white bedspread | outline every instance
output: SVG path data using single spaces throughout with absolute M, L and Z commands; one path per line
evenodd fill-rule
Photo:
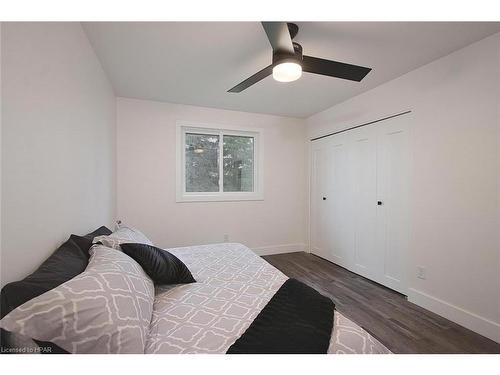
M 197 282 L 192 284 L 157 287 L 149 336 L 146 346 L 146 353 L 225 353 L 228 349 L 244 332 L 262 309 L 286 280 L 286 276 L 243 245 L 232 243 L 219 244 L 168 249 L 188 266 Z M 386 348 L 361 328 L 337 312 L 335 312 L 333 332 L 328 353 L 389 353 Z

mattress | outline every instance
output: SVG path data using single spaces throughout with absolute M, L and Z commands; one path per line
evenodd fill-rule
M 167 249 L 183 261 L 191 271 L 198 283 L 157 287 L 149 336 L 146 343 L 146 353 L 225 353 L 232 344 L 240 337 L 263 308 L 286 280 L 287 276 L 258 256 L 242 244 L 229 243 Z M 343 353 L 374 354 L 391 353 L 384 346 L 363 329 L 335 310 L 333 330 L 328 353 Z

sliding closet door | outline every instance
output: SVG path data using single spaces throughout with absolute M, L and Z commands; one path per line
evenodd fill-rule
M 348 133 L 344 133 L 330 139 L 328 148 L 329 152 L 328 164 L 329 176 L 325 205 L 327 211 L 328 225 L 328 232 L 326 236 L 326 243 L 329 253 L 327 259 L 347 268 L 351 267 L 352 261 L 352 251 L 354 244 L 353 209 L 352 169 L 351 166 L 351 139 L 352 135 Z
M 328 162 L 328 150 L 326 150 L 321 142 L 317 142 L 314 146 L 311 153 L 311 183 L 310 214 L 311 222 L 310 226 L 311 230 L 311 252 L 324 258 L 329 258 L 328 250 L 325 237 L 329 230 L 328 225 L 329 223 L 328 212 L 323 198 L 326 198 L 327 183 L 329 179 Z
M 377 223 L 377 251 L 380 255 L 378 268 L 380 273 L 377 281 L 395 290 L 406 293 L 405 267 L 407 259 L 409 239 L 409 134 L 408 117 L 400 117 L 382 122 L 378 125 L 377 168 L 377 193 L 379 201 Z
M 368 126 L 344 132 L 313 143 L 311 185 L 311 240 L 313 253 L 395 290 L 406 293 L 405 267 L 408 250 L 409 237 L 409 130 L 407 117 L 398 117 Z
M 350 157 L 349 136 L 345 135 L 326 139 L 316 142 L 312 147 L 311 181 L 311 251 L 315 254 L 345 267 L 350 267 L 352 260 L 352 251 L 354 240 L 353 218 L 352 175 Z
M 377 129 L 373 126 L 369 126 L 352 131 L 352 152 L 351 165 L 353 176 L 354 241 L 352 270 L 357 273 L 374 280 L 377 276 L 379 259 L 379 255 L 375 246 L 377 222 L 377 159 L 376 155 L 377 149 Z

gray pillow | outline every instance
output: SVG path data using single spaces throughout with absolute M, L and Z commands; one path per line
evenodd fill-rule
M 0 322 L 0 327 L 8 331 L 43 341 L 49 341 L 72 353 L 143 353 L 152 315 L 154 296 L 154 284 L 138 263 L 124 253 L 99 245 L 94 245 L 90 251 L 91 257 L 87 269 L 81 274 L 61 285 L 23 304 L 4 317 Z
M 105 246 L 119 250 L 120 250 L 120 244 L 125 243 L 140 243 L 150 245 L 154 245 L 143 233 L 136 229 L 128 226 L 121 225 L 118 229 L 109 235 L 95 237 L 92 243 L 101 243 Z

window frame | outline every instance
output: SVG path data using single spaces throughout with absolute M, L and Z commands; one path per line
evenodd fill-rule
M 256 201 L 264 199 L 263 190 L 263 148 L 262 143 L 263 133 L 262 129 L 254 128 L 245 128 L 234 126 L 225 126 L 209 124 L 178 121 L 176 125 L 176 202 L 205 202 L 228 201 Z M 219 164 L 219 192 L 186 192 L 186 174 L 185 139 L 186 133 L 219 135 L 219 148 L 218 152 Z M 250 192 L 223 192 L 223 139 L 224 135 L 233 136 L 254 137 L 254 159 L 253 163 L 254 167 L 253 182 L 254 191 Z

